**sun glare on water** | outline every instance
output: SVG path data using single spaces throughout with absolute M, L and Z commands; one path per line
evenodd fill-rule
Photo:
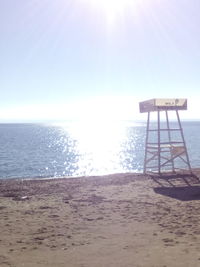
M 70 125 L 67 125 L 66 130 L 76 141 L 76 152 L 79 156 L 78 158 L 76 175 L 78 176 L 87 174 L 91 175 L 100 174 L 105 174 L 109 172 L 118 172 L 122 171 L 121 163 L 120 158 L 122 147 L 122 143 L 126 138 L 126 129 L 122 123 L 108 122 L 101 122 L 95 121 L 91 122 L 87 121 L 75 122 Z M 65 127 L 63 124 L 63 128 Z

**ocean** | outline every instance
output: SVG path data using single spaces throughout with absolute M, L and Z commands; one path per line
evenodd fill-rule
M 144 149 L 146 130 L 146 122 L 119 121 L 121 122 L 86 122 L 70 121 L 65 123 L 49 124 L 0 124 L 0 178 L 23 178 L 70 177 L 94 175 L 101 175 L 114 173 L 135 172 L 142 172 L 143 168 L 144 154 Z M 183 121 L 182 125 L 191 165 L 194 168 L 200 167 L 200 137 L 199 133 L 200 125 L 200 121 Z

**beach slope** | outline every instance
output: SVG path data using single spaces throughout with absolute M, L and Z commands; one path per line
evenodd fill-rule
M 0 226 L 1 230 L 0 243 L 0 267 L 19 267 L 23 266 L 30 267 L 44 267 L 48 266 L 53 267 L 104 267 L 167 267 L 193 267 L 200 266 L 200 178 L 200 170 L 194 170 L 195 175 L 183 174 L 163 176 L 163 177 L 129 173 L 108 175 L 107 176 L 36 180 L 0 180 Z

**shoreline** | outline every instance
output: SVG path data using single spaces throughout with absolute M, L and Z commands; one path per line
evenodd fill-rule
M 31 180 L 31 181 L 38 180 L 64 179 L 80 179 L 85 178 L 100 177 L 104 177 L 116 175 L 124 175 L 128 174 L 139 175 L 144 175 L 148 176 L 148 174 L 144 174 L 143 171 L 139 172 L 140 171 L 136 171 L 130 172 L 132 171 L 126 171 L 128 172 L 112 173 L 103 174 L 95 175 L 89 175 L 71 176 L 45 176 L 27 177 L 19 177 L 5 178 L 0 178 L 0 181 L 4 181 L 13 180 L 15 181 L 22 180 L 26 181 Z M 199 174 L 200 172 L 200 168 L 198 167 L 194 167 L 196 168 L 192 168 L 192 171 L 195 175 L 195 173 Z M 176 172 L 176 174 L 187 173 L 189 173 L 189 170 L 186 170 L 182 171 Z M 167 172 L 162 175 L 164 176 L 168 174 Z M 168 173 L 173 175 L 173 173 L 170 172 Z M 159 175 L 157 174 L 155 173 L 155 175 Z M 152 174 L 153 176 L 153 173 Z
M 19 177 L 4 177 L 0 178 L 0 181 L 15 180 L 39 180 L 56 179 L 73 179 L 73 178 L 77 179 L 85 177 L 102 177 L 106 176 L 122 174 L 122 175 L 127 173 L 132 174 L 142 174 L 143 176 L 143 172 L 135 171 L 125 171 L 123 172 L 109 173 L 93 175 L 83 175 L 77 176 L 79 175 L 71 176 L 64 176 L 66 175 L 60 176 L 41 176 Z
M 30 267 L 64 266 L 75 267 L 100 267 L 104 266 L 117 267 L 146 267 L 165 266 L 174 267 L 199 266 L 200 262 L 199 252 L 200 246 L 200 227 L 199 223 L 200 197 L 200 169 L 194 169 L 195 176 L 183 173 L 164 177 L 143 175 L 139 173 L 126 173 L 98 176 L 63 178 L 23 180 L 19 179 L 8 179 L 0 180 L 0 210 L 1 216 L 0 225 L 2 233 L 0 239 L 0 265 L 4 267 L 8 266 L 15 267 L 25 266 Z

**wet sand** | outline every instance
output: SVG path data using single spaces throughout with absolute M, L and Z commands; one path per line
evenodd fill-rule
M 115 174 L 106 176 L 65 179 L 28 180 L 0 180 L 0 227 L 1 231 L 0 240 L 0 266 L 5 267 L 9 266 L 16 267 L 24 266 L 29 267 L 37 266 L 44 267 L 48 266 L 87 267 L 184 267 L 193 267 L 200 266 L 200 170 L 194 170 L 195 176 L 183 174 L 168 176 L 145 176 L 141 174 Z

